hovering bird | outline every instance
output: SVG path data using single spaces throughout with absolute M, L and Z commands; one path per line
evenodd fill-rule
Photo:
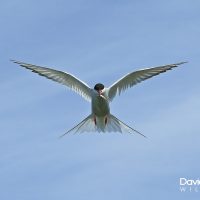
M 69 87 L 69 88 L 83 97 L 87 101 L 91 102 L 91 114 L 73 128 L 68 131 L 60 137 L 72 132 L 76 133 L 89 132 L 120 132 L 137 133 L 145 137 L 146 136 L 126 124 L 111 114 L 110 111 L 109 103 L 114 99 L 116 95 L 119 95 L 127 89 L 145 80 L 177 67 L 182 64 L 187 62 L 183 62 L 161 66 L 143 69 L 129 73 L 118 80 L 109 87 L 107 88 L 101 83 L 97 83 L 92 89 L 85 83 L 71 74 L 64 72 L 45 67 L 25 63 L 20 61 L 10 60 L 15 63 L 40 75 Z

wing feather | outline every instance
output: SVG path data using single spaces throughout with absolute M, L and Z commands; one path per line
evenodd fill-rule
M 85 83 L 80 80 L 74 76 L 68 73 L 52 69 L 44 67 L 38 66 L 17 61 L 13 60 L 10 60 L 17 64 L 38 74 L 54 81 L 62 84 L 65 85 L 75 92 L 82 96 L 82 97 L 88 101 L 91 101 L 91 90 L 89 86 Z
M 126 75 L 117 81 L 112 85 L 108 88 L 108 96 L 110 100 L 111 102 L 118 93 L 120 95 L 122 92 L 131 87 L 143 81 L 152 77 L 160 74 L 179 66 L 180 65 L 185 63 L 187 62 L 181 62 L 179 63 L 166 65 L 157 67 L 149 68 L 144 69 L 133 72 Z

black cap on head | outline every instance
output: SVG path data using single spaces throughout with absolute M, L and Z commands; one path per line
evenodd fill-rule
M 100 83 L 97 83 L 94 87 L 95 90 L 100 91 L 98 90 L 103 90 L 104 89 L 104 85 Z

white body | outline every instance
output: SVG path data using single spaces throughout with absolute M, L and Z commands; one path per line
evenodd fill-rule
M 106 128 L 108 121 L 110 117 L 110 110 L 108 97 L 104 94 L 106 93 L 104 92 L 100 95 L 94 90 L 92 90 L 91 108 L 91 114 L 93 118 L 94 123 L 97 131 L 102 132 L 106 132 Z
M 93 89 L 92 94 L 91 106 L 92 114 L 93 114 L 98 117 L 105 117 L 110 114 L 110 110 L 108 97 L 104 94 L 106 93 L 104 92 L 100 95 L 95 91 Z

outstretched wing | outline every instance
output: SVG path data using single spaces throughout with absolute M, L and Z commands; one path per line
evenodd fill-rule
M 185 62 L 181 62 L 179 63 L 166 65 L 157 67 L 149 68 L 144 69 L 133 72 L 128 74 L 117 81 L 112 85 L 108 88 L 108 96 L 110 101 L 112 101 L 114 97 L 118 94 L 120 95 L 121 93 L 122 92 L 131 87 L 142 81 L 143 81 L 159 74 L 167 71 L 172 69 L 173 68 L 177 67 L 182 64 L 187 63 Z
M 85 99 L 88 101 L 91 101 L 91 90 L 89 86 L 85 83 L 80 80 L 71 74 L 56 70 L 44 67 L 34 65 L 21 62 L 13 60 L 10 60 L 17 64 L 34 72 L 40 75 L 52 80 L 67 86 L 74 91 L 80 95 Z

